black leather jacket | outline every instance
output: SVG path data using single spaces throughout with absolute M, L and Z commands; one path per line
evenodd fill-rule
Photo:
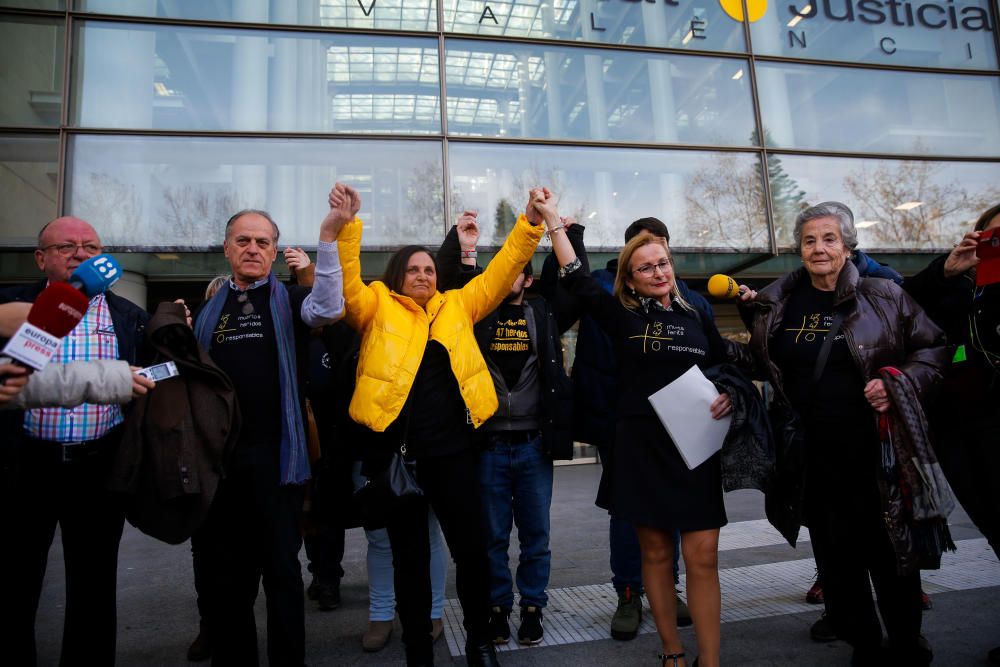
M 845 311 L 842 328 L 855 363 L 865 381 L 879 378 L 879 368 L 893 365 L 909 377 L 921 402 L 926 405 L 933 389 L 940 381 L 950 356 L 943 334 L 911 297 L 892 281 L 878 278 L 861 278 L 853 263 L 847 262 L 841 272 L 835 290 L 834 306 Z M 805 268 L 799 268 L 762 289 L 753 301 L 741 304 L 740 311 L 751 334 L 749 346 L 756 377 L 771 381 L 779 410 L 772 410 L 772 421 L 777 449 L 775 482 L 769 492 L 767 502 L 768 518 L 794 547 L 803 511 L 804 455 L 800 450 L 801 438 L 781 437 L 788 421 L 777 415 L 792 415 L 780 369 L 771 357 L 769 343 L 780 328 L 789 296 L 800 283 L 809 279 Z

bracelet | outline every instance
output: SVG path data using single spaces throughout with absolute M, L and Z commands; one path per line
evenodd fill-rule
M 462 249 L 461 254 L 461 258 L 477 258 L 477 251 L 475 250 L 467 251 Z
M 547 230 L 546 235 L 550 240 L 554 234 L 565 229 L 565 224 L 560 224 L 557 226 Z

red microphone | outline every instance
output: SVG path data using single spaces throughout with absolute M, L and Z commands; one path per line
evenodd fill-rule
M 27 320 L 18 329 L 3 349 L 3 353 L 25 366 L 41 371 L 58 350 L 61 339 L 69 333 L 83 318 L 89 306 L 89 299 L 79 290 L 64 282 L 51 283 L 39 294 L 27 316 Z

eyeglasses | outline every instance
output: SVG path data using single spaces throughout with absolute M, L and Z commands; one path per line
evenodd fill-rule
M 242 304 L 242 308 L 241 310 L 242 314 L 247 315 L 252 314 L 255 310 L 253 304 L 249 300 L 248 293 L 245 291 L 238 293 L 237 300 L 238 303 Z
M 657 268 L 662 274 L 666 274 L 670 265 L 670 260 L 665 259 L 655 264 L 644 264 L 632 270 L 632 274 L 637 273 L 647 277 L 652 275 Z
M 61 243 L 57 244 L 52 244 L 39 248 L 40 251 L 45 252 L 52 249 L 56 250 L 58 254 L 68 257 L 76 253 L 77 249 L 81 247 L 88 256 L 93 256 L 101 253 L 102 249 L 100 245 L 92 243 L 79 244 L 69 243 Z

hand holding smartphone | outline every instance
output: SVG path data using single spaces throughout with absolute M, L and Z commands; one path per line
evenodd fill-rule
M 976 269 L 976 286 L 982 286 L 1000 282 L 1000 232 L 1000 228 L 994 228 L 982 232 L 979 237 L 976 248 L 976 256 L 980 259 Z

